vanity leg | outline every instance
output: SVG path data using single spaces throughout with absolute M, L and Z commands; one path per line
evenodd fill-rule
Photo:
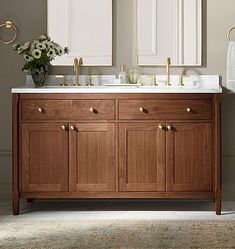
M 215 207 L 216 215 L 221 215 L 221 197 L 220 193 L 215 194 L 217 195 L 216 198 L 215 203 Z
M 19 215 L 19 156 L 18 158 L 19 151 L 18 153 L 19 147 L 19 134 L 18 130 L 19 120 L 18 118 L 19 98 L 18 94 L 13 94 L 12 99 L 12 148 L 13 152 L 12 159 L 12 198 L 13 214 L 15 215 Z
M 13 198 L 12 202 L 13 208 L 13 215 L 19 215 L 19 193 L 17 192 L 13 192 Z
M 215 161 L 215 207 L 216 215 L 221 215 L 221 96 L 219 95 L 215 95 L 214 99 L 215 113 Z
M 34 202 L 34 199 L 32 198 L 27 198 L 27 202 Z

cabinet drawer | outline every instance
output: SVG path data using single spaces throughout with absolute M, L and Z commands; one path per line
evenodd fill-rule
M 22 100 L 21 115 L 23 121 L 32 120 L 75 120 L 79 119 L 90 120 L 109 120 L 115 118 L 115 100 Z
M 211 100 L 121 100 L 119 103 L 119 119 L 156 119 L 173 120 L 178 119 L 182 120 L 201 119 L 212 119 L 212 113 Z

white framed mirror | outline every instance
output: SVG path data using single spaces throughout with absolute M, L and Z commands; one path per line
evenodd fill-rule
M 112 0 L 47 0 L 48 13 L 47 14 L 48 36 L 52 39 L 60 44 L 61 46 L 69 48 L 69 54 L 64 55 L 61 57 L 57 57 L 52 64 L 62 66 L 73 64 L 75 58 L 83 58 L 83 65 L 88 66 L 112 66 Z
M 161 66 L 166 64 L 166 58 L 171 57 L 171 63 L 175 66 L 200 66 L 202 63 L 202 0 L 137 0 L 137 6 L 138 46 L 138 65 L 143 66 Z

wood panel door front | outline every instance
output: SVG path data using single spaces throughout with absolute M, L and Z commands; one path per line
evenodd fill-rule
M 70 125 L 70 129 L 73 128 L 70 132 L 70 191 L 73 192 L 86 191 L 90 192 L 105 191 L 115 191 L 115 167 L 116 163 L 115 156 L 115 124 L 111 123 L 78 123 Z
M 212 150 L 211 129 L 211 124 L 203 123 L 174 123 L 168 124 L 171 128 L 167 133 L 167 191 L 212 191 Z
M 124 123 L 119 125 L 119 189 L 121 191 L 165 191 L 165 134 L 166 132 L 163 124 L 151 123 Z
M 22 155 L 21 162 L 22 190 L 23 192 L 68 191 L 68 171 L 69 155 L 68 148 L 69 150 L 68 141 L 69 141 L 68 130 L 66 130 L 66 125 L 58 123 L 26 123 L 22 125 L 22 145 L 21 149 Z

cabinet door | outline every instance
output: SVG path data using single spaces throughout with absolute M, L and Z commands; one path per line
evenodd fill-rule
M 80 123 L 69 126 L 73 128 L 70 134 L 70 191 L 73 192 L 86 191 L 90 192 L 103 191 L 114 191 L 115 189 L 115 124 L 109 123 Z
M 212 151 L 211 128 L 211 124 L 203 123 L 174 123 L 168 124 L 172 127 L 167 133 L 167 180 L 167 191 L 212 191 Z
M 68 191 L 68 161 L 69 157 L 68 148 L 68 131 L 62 129 L 62 124 L 56 123 L 26 123 L 22 125 L 22 145 L 21 149 L 22 153 L 21 163 L 22 189 L 23 192 L 58 191 Z
M 152 123 L 124 123 L 119 125 L 119 175 L 120 185 L 119 187 L 120 191 L 165 191 L 165 130 L 157 127 L 162 124 Z

